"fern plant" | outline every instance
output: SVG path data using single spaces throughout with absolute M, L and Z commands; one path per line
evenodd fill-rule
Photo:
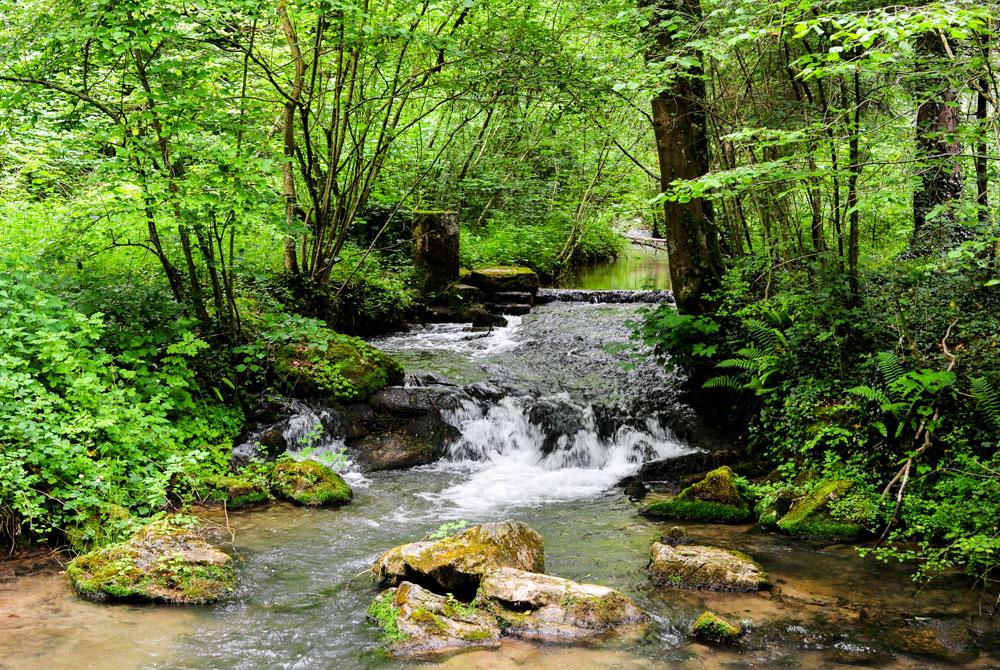
M 1000 389 L 998 389 L 985 377 L 973 377 L 969 379 L 971 389 L 979 410 L 999 431 L 1000 429 Z
M 783 332 L 778 328 L 758 319 L 747 319 L 742 322 L 752 341 L 749 345 L 738 350 L 734 357 L 722 360 L 716 365 L 717 369 L 734 372 L 713 377 L 704 383 L 704 388 L 720 388 L 732 390 L 751 390 L 757 395 L 762 395 L 772 392 L 777 386 L 769 386 L 769 382 L 780 372 L 782 358 L 788 347 L 787 340 Z

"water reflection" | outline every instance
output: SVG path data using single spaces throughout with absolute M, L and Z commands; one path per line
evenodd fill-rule
M 629 290 L 666 290 L 671 289 L 668 258 L 666 251 L 630 244 L 614 261 L 584 266 L 576 269 L 559 284 L 563 287 L 596 290 L 622 289 Z

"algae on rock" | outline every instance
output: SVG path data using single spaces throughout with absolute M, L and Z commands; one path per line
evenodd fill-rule
M 686 488 L 673 498 L 652 503 L 643 510 L 644 515 L 649 516 L 717 523 L 740 523 L 748 520 L 752 514 L 750 505 L 745 496 L 742 483 L 729 467 L 723 466 L 710 472 L 700 481 Z
M 271 499 L 269 491 L 261 484 L 237 477 L 228 475 L 209 475 L 201 479 L 195 487 L 195 495 L 203 501 L 224 503 L 230 508 L 237 508 L 265 502 Z
M 655 542 L 651 548 L 649 570 L 653 583 L 659 587 L 751 592 L 770 588 L 768 577 L 760 565 L 748 556 L 740 552 L 702 545 L 686 545 L 674 546 Z
M 271 486 L 278 497 L 303 506 L 337 506 L 349 503 L 352 498 L 352 491 L 348 484 L 333 470 L 315 461 L 307 459 L 302 461 L 285 460 L 275 464 Z
M 67 573 L 77 591 L 85 597 L 95 600 L 145 601 L 182 604 L 200 604 L 214 602 L 234 588 L 236 579 L 231 557 L 205 541 L 196 529 L 168 518 L 147 525 L 125 542 L 76 557 L 67 565 Z
M 811 493 L 795 501 L 789 510 L 777 523 L 778 528 L 792 535 L 803 538 L 839 542 L 848 542 L 857 538 L 861 531 L 861 527 L 853 522 L 836 519 L 830 514 L 829 503 L 845 495 L 854 486 L 850 480 L 828 480 L 819 483 Z
M 691 635 L 699 641 L 716 644 L 734 645 L 738 643 L 743 633 L 742 626 L 737 625 L 710 611 L 705 610 L 693 623 L 691 629 Z
M 538 533 L 522 522 L 508 520 L 473 526 L 442 540 L 417 542 L 399 546 L 385 552 L 376 559 L 372 571 L 374 580 L 378 583 L 393 585 L 409 581 L 461 595 L 475 593 L 483 576 L 491 571 L 507 567 L 536 572 L 544 572 L 544 541 Z
M 314 395 L 337 401 L 364 400 L 388 385 L 401 382 L 403 375 L 402 367 L 393 358 L 359 338 L 340 334 L 324 329 L 325 342 L 318 344 L 303 342 L 284 345 L 277 350 L 274 359 L 274 370 L 295 393 Z

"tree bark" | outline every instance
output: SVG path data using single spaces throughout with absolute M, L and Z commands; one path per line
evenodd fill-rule
M 935 78 L 925 90 L 919 92 L 920 101 L 916 113 L 916 139 L 920 184 L 913 198 L 914 226 L 914 242 L 926 250 L 948 246 L 955 223 L 954 214 L 948 210 L 948 205 L 962 196 L 962 184 L 958 156 L 962 150 L 957 135 L 960 112 L 955 89 L 943 78 Z M 919 42 L 921 53 L 932 60 L 944 60 L 948 58 L 941 35 L 934 31 L 922 37 Z M 933 214 L 933 221 L 928 220 Z
M 701 67 L 678 73 L 677 78 L 666 88 L 658 93 L 652 101 L 653 125 L 660 171 L 661 192 L 667 193 L 676 179 L 689 180 L 703 176 L 709 172 L 709 153 L 704 104 L 705 88 Z M 672 288 L 679 310 L 689 313 L 707 312 L 706 295 L 718 286 L 722 270 L 722 260 L 717 231 L 712 223 L 711 203 L 698 198 L 684 202 L 665 200 L 664 205 L 664 229 L 668 250 Z M 655 60 L 677 48 L 674 37 L 666 27 L 669 18 L 695 22 L 701 19 L 700 0 L 656 0 L 652 6 L 655 14 L 650 28 L 655 44 L 649 60 Z

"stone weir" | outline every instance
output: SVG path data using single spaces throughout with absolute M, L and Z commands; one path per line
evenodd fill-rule
M 594 304 L 603 303 L 667 303 L 674 304 L 675 300 L 671 290 L 591 290 L 575 289 L 543 288 L 538 290 L 534 300 L 538 304 L 542 304 L 554 302 L 582 302 Z

